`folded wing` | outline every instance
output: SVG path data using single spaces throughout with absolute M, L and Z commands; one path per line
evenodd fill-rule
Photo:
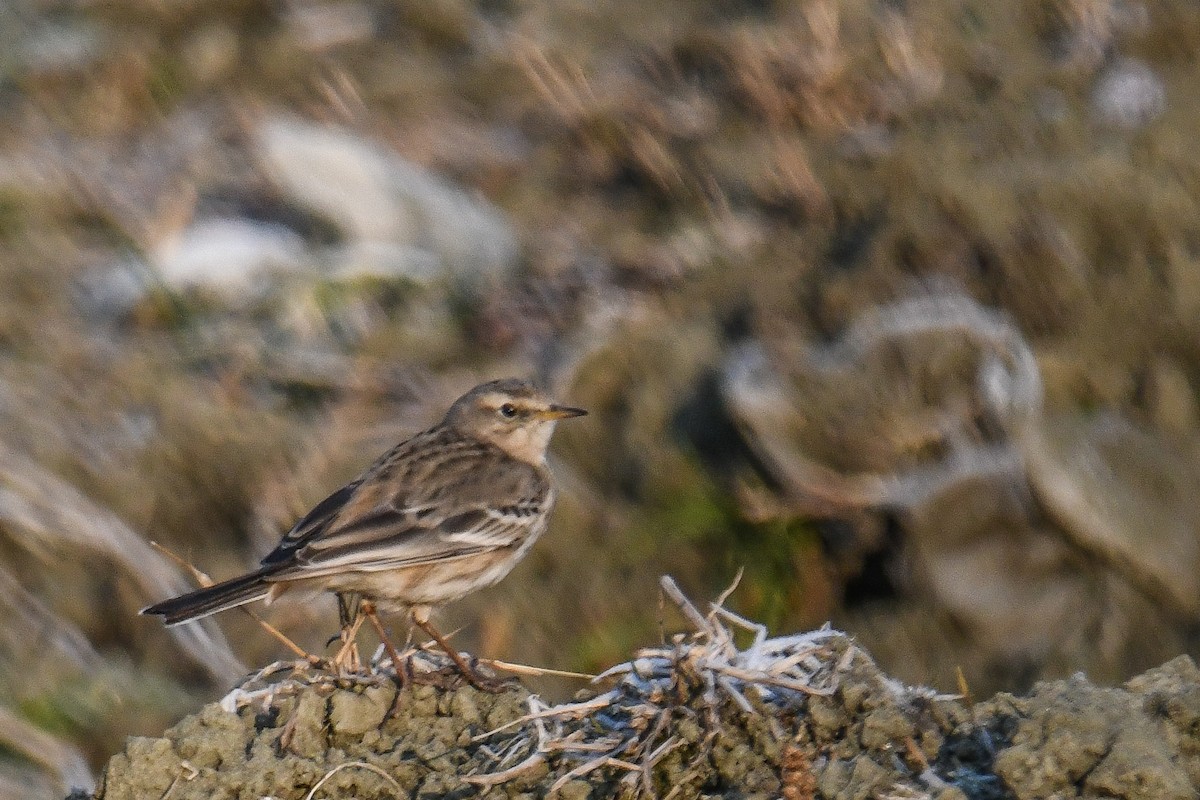
M 433 469 L 411 474 L 365 476 L 322 501 L 286 535 L 278 548 L 263 560 L 272 581 L 314 577 L 348 571 L 372 572 L 454 560 L 521 543 L 553 498 L 545 472 L 509 458 L 501 453 L 485 453 L 486 458 L 475 457 L 472 470 Z

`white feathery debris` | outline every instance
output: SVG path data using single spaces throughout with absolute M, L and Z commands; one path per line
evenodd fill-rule
M 683 715 L 695 716 L 696 703 L 706 717 L 707 735 L 700 747 L 710 746 L 720 726 L 719 709 L 725 700 L 745 713 L 760 713 L 764 705 L 779 711 L 800 711 L 809 697 L 830 695 L 837 689 L 840 677 L 862 652 L 842 634 L 827 625 L 815 631 L 771 638 L 764 627 L 734 614 L 721 604 L 732 590 L 732 586 L 703 614 L 684 596 L 672 578 L 663 575 L 659 584 L 694 630 L 674 637 L 669 645 L 642 649 L 629 661 L 618 664 L 596 677 L 594 681 L 617 680 L 612 689 L 586 701 L 549 706 L 535 695 L 529 697 L 529 714 L 474 738 L 474 742 L 496 741 L 503 732 L 508 738 L 496 744 L 494 771 L 464 779 L 477 786 L 493 786 L 516 778 L 544 763 L 551 754 L 578 762 L 549 789 L 552 793 L 570 780 L 604 767 L 626 771 L 623 781 L 648 786 L 653 765 L 687 742 L 671 734 L 671 721 Z M 737 629 L 749 632 L 754 638 L 744 649 L 737 645 Z M 583 727 L 567 725 L 586 716 L 592 723 Z

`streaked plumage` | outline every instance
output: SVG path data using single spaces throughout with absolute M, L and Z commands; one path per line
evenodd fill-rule
M 295 586 L 355 594 L 385 608 L 410 607 L 420 623 L 427 619 L 428 609 L 499 581 L 512 569 L 545 530 L 554 494 L 544 454 L 557 420 L 584 414 L 582 410 L 555 405 L 525 381 L 511 379 L 482 384 L 458 399 L 438 425 L 403 442 L 378 459 L 362 475 L 326 498 L 295 524 L 255 572 L 151 606 L 141 613 L 162 616 L 167 625 L 178 624 L 261 599 L 271 600 Z

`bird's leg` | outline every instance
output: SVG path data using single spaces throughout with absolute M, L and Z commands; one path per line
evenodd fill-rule
M 361 609 L 362 599 L 360 594 L 356 592 L 337 592 L 336 597 L 338 606 L 339 620 L 343 632 L 358 618 Z
M 340 672 L 353 673 L 361 671 L 361 661 L 356 638 L 364 618 L 360 614 L 342 634 L 343 643 L 332 660 L 331 664 L 334 669 Z
M 429 622 L 427 617 L 414 611 L 412 618 L 415 624 L 431 637 L 447 654 L 461 673 L 471 685 L 480 690 L 495 693 L 504 690 L 505 684 L 482 675 L 468 664 L 457 651 Z
M 364 601 L 361 606 L 363 614 L 370 620 L 378 635 L 393 665 L 393 669 L 403 688 L 408 682 L 408 664 L 397 650 L 387 634 L 378 616 L 375 604 L 369 601 Z
M 362 597 L 357 592 L 340 593 L 336 594 L 338 606 L 339 618 L 341 628 L 340 637 L 342 644 L 332 661 L 334 669 L 340 671 L 355 672 L 360 669 L 361 661 L 357 646 L 357 634 L 363 620 Z

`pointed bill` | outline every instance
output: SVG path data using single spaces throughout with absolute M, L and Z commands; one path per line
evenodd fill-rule
M 547 409 L 539 413 L 542 418 L 548 420 L 555 420 L 583 416 L 588 413 L 585 409 L 559 405 L 552 405 Z

